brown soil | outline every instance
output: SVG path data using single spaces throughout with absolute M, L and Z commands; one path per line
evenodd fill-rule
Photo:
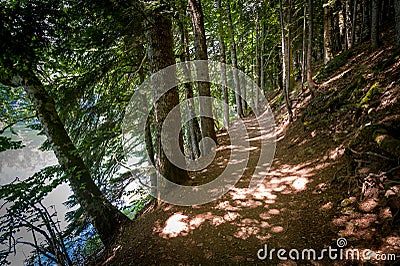
M 336 242 L 337 230 L 330 221 L 334 218 L 336 208 L 340 198 L 328 183 L 341 163 L 337 159 L 340 152 L 332 142 L 325 136 L 303 130 L 301 122 L 295 122 L 286 130 L 285 124 L 278 128 L 276 155 L 272 167 L 263 183 L 255 192 L 249 193 L 248 189 L 240 187 L 250 179 L 252 171 L 258 159 L 259 143 L 250 141 L 252 147 L 257 147 L 252 152 L 248 166 L 237 187 L 216 201 L 199 206 L 185 207 L 162 204 L 158 206 L 154 203 L 149 209 L 124 230 L 122 235 L 103 262 L 110 265 L 233 265 L 257 264 L 263 262 L 257 258 L 257 251 L 267 244 L 269 248 L 303 249 L 308 248 L 321 249 Z M 260 133 L 255 129 L 256 122 L 253 116 L 245 119 L 251 138 Z M 207 170 L 204 176 L 211 176 L 221 171 L 217 162 L 222 157 L 217 155 L 217 159 Z M 230 142 L 224 134 L 220 134 L 220 142 L 222 147 Z M 271 261 L 277 263 L 276 257 Z

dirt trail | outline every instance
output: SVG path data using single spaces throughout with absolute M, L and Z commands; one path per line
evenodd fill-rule
M 163 204 L 151 207 L 129 227 L 124 230 L 123 235 L 115 245 L 112 253 L 107 256 L 106 263 L 112 265 L 247 265 L 279 263 L 276 257 L 262 261 L 258 259 L 257 252 L 267 244 L 269 249 L 275 248 L 298 249 L 308 248 L 321 249 L 335 243 L 337 234 L 331 223 L 334 214 L 333 205 L 338 200 L 328 186 L 328 182 L 335 173 L 337 166 L 335 159 L 339 152 L 328 139 L 313 132 L 305 132 L 300 122 L 295 122 L 288 130 L 283 126 L 277 128 L 276 154 L 271 168 L 262 184 L 252 193 L 243 186 L 248 183 L 258 159 L 260 148 L 258 123 L 253 116 L 244 120 L 249 133 L 251 150 L 249 163 L 242 178 L 235 188 L 216 201 L 199 206 L 185 207 Z M 206 171 L 195 176 L 194 183 L 201 182 L 202 175 L 209 177 L 219 173 L 226 162 L 225 146 L 229 145 L 228 135 L 223 132 L 219 134 L 220 151 L 212 165 Z

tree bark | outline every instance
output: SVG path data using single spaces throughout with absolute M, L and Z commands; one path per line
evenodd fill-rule
M 173 38 L 171 30 L 171 21 L 169 17 L 166 13 L 167 7 L 163 6 L 149 14 L 145 33 L 148 46 L 148 55 L 151 72 L 155 73 L 162 69 L 175 64 L 175 60 L 173 50 Z M 175 106 L 179 104 L 179 97 L 177 88 L 175 87 L 163 94 L 155 104 L 154 113 L 155 135 L 156 149 L 157 159 L 156 163 L 158 172 L 167 179 L 177 184 L 183 184 L 189 180 L 187 171 L 180 168 L 171 163 L 168 159 L 161 144 L 161 132 L 163 124 L 167 116 Z M 183 151 L 183 139 L 180 133 L 179 140 L 180 149 Z M 180 127 L 181 119 L 179 114 L 179 121 L 174 122 Z M 158 88 L 154 88 L 155 95 L 159 94 Z M 168 79 L 175 78 L 170 76 L 169 75 Z M 161 185 L 159 184 L 151 184 L 154 185 Z M 169 136 L 172 138 L 175 136 Z
M 313 80 L 312 73 L 312 60 L 313 40 L 313 0 L 308 0 L 309 18 L 309 29 L 308 36 L 307 57 L 307 82 L 312 96 L 314 96 L 314 90 L 315 84 Z
M 189 43 L 188 38 L 188 34 L 187 29 L 185 24 L 186 10 L 186 1 L 181 1 L 181 8 L 180 12 L 183 12 L 183 14 L 180 13 L 179 22 L 178 22 L 181 35 L 182 53 L 181 58 L 181 62 L 186 62 L 190 61 Z M 189 120 L 187 125 L 190 151 L 192 160 L 200 157 L 199 140 L 198 136 L 199 136 L 200 129 L 197 118 L 192 118 L 194 119 Z M 185 90 L 185 97 L 187 101 L 186 107 L 188 115 L 191 117 L 196 117 L 195 109 L 193 101 L 193 82 L 188 82 L 184 84 Z M 191 72 L 190 68 L 185 65 L 184 68 L 184 74 L 187 80 L 191 80 Z
M 279 0 L 280 7 L 279 11 L 280 15 L 281 29 L 281 35 L 282 57 L 282 78 L 283 82 L 284 92 L 285 101 L 289 117 L 289 121 L 292 122 L 293 120 L 293 116 L 291 108 L 289 96 L 290 80 L 290 65 L 289 67 L 290 58 L 289 51 L 290 53 L 289 44 L 287 40 L 286 42 L 285 32 L 286 34 L 283 11 L 282 0 Z
M 349 50 L 352 46 L 352 24 L 351 0 L 345 0 L 345 8 L 344 6 L 345 14 L 345 21 L 346 39 L 347 47 Z
M 301 69 L 301 87 L 302 91 L 304 91 L 305 73 L 306 73 L 305 68 L 306 70 L 306 35 L 307 17 L 307 4 L 306 0 L 304 0 L 303 15 L 303 23 L 302 46 L 302 50 Z
M 127 217 L 108 201 L 94 182 L 89 171 L 70 138 L 57 112 L 55 103 L 46 90 L 44 86 L 34 73 L 30 73 L 26 80 L 27 84 L 25 89 L 36 111 L 38 117 L 46 135 L 51 144 L 59 163 L 66 172 L 70 186 L 79 203 L 87 215 L 105 245 L 109 245 L 120 232 L 123 226 L 131 221 Z
M 394 0 L 395 10 L 395 14 L 396 32 L 396 44 L 399 49 L 400 47 L 400 0 Z
M 226 65 L 226 48 L 225 44 L 223 26 L 221 16 L 222 18 L 223 13 L 222 11 L 221 0 L 217 0 L 216 2 L 219 15 L 218 18 L 218 34 L 220 46 L 220 50 L 221 54 L 220 56 L 221 68 L 221 75 L 222 91 L 222 95 L 224 103 L 225 103 L 224 110 L 223 120 L 224 128 L 227 129 L 229 128 L 229 97 L 227 85 Z
M 197 60 L 208 60 L 206 40 L 204 25 L 204 19 L 200 0 L 188 0 L 194 33 L 195 53 Z M 214 125 L 212 109 L 212 102 L 208 100 L 204 101 L 200 100 L 200 114 L 206 114 L 206 116 L 202 115 L 200 118 L 201 130 L 203 138 L 211 138 L 216 144 L 217 142 L 216 133 L 214 129 Z M 210 82 L 198 82 L 199 90 L 199 96 L 211 97 L 210 90 Z M 204 152 L 208 154 L 210 147 L 204 147 Z M 206 67 L 204 74 L 207 78 L 209 75 L 208 70 Z
M 265 82 L 265 62 L 264 58 L 265 46 L 265 38 L 266 34 L 265 23 L 263 22 L 262 26 L 261 42 L 260 61 L 260 89 L 266 96 L 266 92 L 265 87 L 266 89 Z
M 235 86 L 235 97 L 237 109 L 237 116 L 240 118 L 244 116 L 241 99 L 240 92 L 241 91 L 239 78 L 238 71 L 237 60 L 236 45 L 234 36 L 234 32 L 231 13 L 230 5 L 229 1 L 228 1 L 226 9 L 228 20 L 228 25 L 230 40 L 231 52 L 231 56 L 233 71 L 233 78 Z
M 379 0 L 372 0 L 372 7 L 371 26 L 371 43 L 372 47 L 376 49 L 379 45 Z
M 255 76 L 256 84 L 258 87 L 256 90 L 255 107 L 257 111 L 258 109 L 259 101 L 260 97 L 259 93 L 259 89 L 258 89 L 261 85 L 261 78 L 260 64 L 261 60 L 259 40 L 260 38 L 259 16 L 257 10 L 256 19 L 256 29 L 255 52 L 255 58 L 256 62 L 255 67 Z
M 354 45 L 356 40 L 357 18 L 357 9 L 358 1 L 356 0 L 354 0 L 353 3 L 352 21 L 351 41 L 352 45 Z
M 362 5 L 363 18 L 362 22 L 361 39 L 364 41 L 369 39 L 371 34 L 370 11 L 370 1 L 368 0 L 363 0 Z
M 332 37 L 331 33 L 332 27 L 332 12 L 330 7 L 326 6 L 325 8 L 324 6 L 324 64 L 326 64 L 331 60 L 333 56 L 332 49 Z

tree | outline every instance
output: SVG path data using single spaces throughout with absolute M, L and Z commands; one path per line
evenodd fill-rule
M 237 116 L 241 118 L 242 117 L 244 116 L 243 108 L 240 93 L 241 89 L 240 86 L 240 82 L 238 73 L 237 54 L 236 49 L 236 45 L 234 31 L 232 20 L 232 19 L 230 4 L 229 0 L 226 7 L 226 11 L 228 20 L 228 29 L 230 40 L 231 57 L 233 70 L 233 77 L 235 89 L 235 96 L 237 111 Z
M 29 97 L 49 142 L 67 178 L 69 184 L 77 200 L 96 229 L 104 244 L 110 244 L 122 227 L 130 221 L 127 217 L 118 210 L 102 193 L 94 181 L 79 151 L 74 144 L 65 128 L 64 124 L 60 118 L 57 109 L 61 109 L 50 95 L 46 87 L 38 75 L 39 60 L 50 61 L 49 54 L 50 46 L 50 40 L 61 40 L 59 35 L 65 25 L 61 24 L 65 19 L 65 14 L 59 11 L 63 3 L 55 1 L 32 1 L 23 6 L 16 7 L 11 4 L 4 6 L 6 11 L 1 13 L 3 24 L 1 39 L 9 39 L 9 42 L 2 42 L 2 54 L 0 68 L 3 74 L 0 81 L 10 86 L 22 86 Z
M 312 60 L 313 40 L 313 18 L 314 20 L 313 13 L 313 0 L 308 0 L 309 18 L 309 27 L 308 36 L 307 57 L 307 81 L 312 97 L 314 94 L 314 90 L 315 84 L 313 80 L 312 73 Z
M 282 76 L 284 91 L 283 91 L 285 99 L 287 109 L 289 117 L 289 121 L 292 122 L 293 120 L 293 116 L 289 97 L 290 79 L 290 36 L 289 38 L 290 32 L 287 33 L 288 34 L 288 38 L 286 39 L 286 23 L 284 22 L 284 18 L 282 0 L 280 0 L 279 3 L 280 7 L 279 10 L 281 26 L 281 39 L 282 45 L 281 43 L 282 55 Z
M 351 41 L 352 45 L 354 45 L 356 41 L 357 22 L 357 17 L 358 11 L 357 13 L 358 1 L 356 0 L 354 0 L 353 3 L 352 21 L 351 37 Z
M 303 21 L 302 40 L 302 50 L 301 69 L 301 81 L 302 91 L 304 90 L 304 86 L 306 70 L 306 42 L 307 38 L 306 38 L 307 18 L 307 4 L 306 0 L 304 0 L 303 15 Z
M 332 38 L 331 40 L 332 20 L 331 9 L 328 4 L 324 4 L 324 64 L 326 64 L 330 61 L 333 56 L 332 51 Z
M 175 64 L 175 59 L 173 51 L 173 39 L 171 29 L 171 20 L 167 12 L 168 6 L 163 4 L 150 11 L 147 17 L 146 31 L 145 33 L 148 47 L 147 51 L 151 72 L 155 73 L 162 69 Z M 171 181 L 178 184 L 183 184 L 190 179 L 189 178 L 186 170 L 180 168 L 171 163 L 167 157 L 161 144 L 161 132 L 163 124 L 167 116 L 174 107 L 179 104 L 179 95 L 176 87 L 175 87 L 162 94 L 155 104 L 154 109 L 155 137 L 157 161 L 156 162 L 157 169 L 160 174 Z M 181 150 L 183 150 L 183 139 L 181 134 L 179 140 Z M 154 88 L 155 95 L 159 95 L 159 88 Z M 180 117 L 178 121 L 174 121 L 178 124 L 181 122 Z
M 372 0 L 372 7 L 371 26 L 371 44 L 373 48 L 377 48 L 379 45 L 379 0 Z
M 262 54 L 260 51 L 260 30 L 259 13 L 257 9 L 256 14 L 256 22 L 255 20 L 256 26 L 256 30 L 255 49 L 255 61 L 256 59 L 255 66 L 255 82 L 260 89 L 261 85 L 261 62 Z M 257 88 L 255 98 L 255 108 L 258 109 L 260 94 L 259 96 L 259 91 Z
M 78 201 L 89 217 L 93 225 L 99 234 L 102 241 L 106 245 L 111 243 L 124 225 L 131 221 L 107 200 L 96 185 L 91 177 L 90 173 L 79 155 L 75 146 L 68 135 L 57 113 L 55 102 L 49 95 L 42 83 L 32 71 L 23 74 L 24 87 L 37 113 L 39 119 L 46 135 L 51 144 L 59 163 L 67 173 L 69 183 Z
M 363 41 L 364 41 L 369 39 L 371 35 L 370 10 L 370 1 L 368 0 L 363 0 L 362 3 L 362 22 L 361 37 Z
M 200 0 L 189 0 L 188 3 L 189 3 L 190 11 L 194 33 L 194 37 L 196 60 L 208 60 L 206 40 L 204 25 L 204 19 Z M 200 100 L 200 114 L 205 114 L 200 117 L 201 128 L 202 138 L 211 138 L 217 144 L 216 132 L 215 134 L 212 107 L 212 102 L 209 100 Z M 199 96 L 210 97 L 210 83 L 208 82 L 198 81 Z M 207 66 L 201 71 L 205 72 L 201 74 L 205 77 L 209 79 L 209 75 Z M 204 152 L 207 153 L 209 152 L 209 147 L 203 147 L 205 148 Z
M 220 47 L 220 52 L 221 52 L 220 56 L 221 68 L 221 82 L 223 93 L 223 100 L 225 104 L 224 109 L 224 114 L 223 121 L 225 129 L 229 129 L 229 97 L 227 85 L 226 66 L 225 68 L 226 60 L 226 47 L 224 37 L 224 33 L 222 19 L 223 13 L 222 11 L 221 0 L 216 0 L 218 16 L 217 14 L 218 31 L 218 35 Z
M 396 41 L 397 47 L 399 47 L 400 49 L 400 0 L 395 0 L 395 4 L 394 2 L 395 8 L 395 13 L 396 31 Z
M 181 7 L 179 11 L 179 21 L 178 21 L 180 33 L 180 39 L 182 47 L 181 62 L 185 62 L 190 61 L 189 42 L 188 37 L 188 33 L 185 22 L 186 14 L 186 1 L 181 1 Z M 194 119 L 190 119 L 187 125 L 187 129 L 189 141 L 188 145 L 190 150 L 192 160 L 200 157 L 199 140 L 201 133 L 198 123 L 198 120 L 195 118 Z M 185 90 L 185 97 L 187 101 L 186 111 L 191 118 L 196 116 L 195 111 L 193 99 L 193 82 L 188 82 L 184 84 Z M 184 65 L 184 74 L 187 80 L 191 80 L 191 70 L 188 65 Z

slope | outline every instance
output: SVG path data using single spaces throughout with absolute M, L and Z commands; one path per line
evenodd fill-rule
M 184 207 L 154 202 L 126 228 L 113 246 L 104 251 L 94 265 L 255 265 L 264 263 L 286 265 L 330 265 L 334 262 L 326 256 L 321 260 L 278 260 L 276 253 L 264 260 L 258 258 L 257 253 L 267 245 L 268 249 L 310 249 L 321 250 L 330 246 L 334 248 L 339 237 L 345 238 L 347 242 L 346 248 L 370 249 L 376 252 L 400 254 L 400 239 L 398 223 L 400 176 L 399 160 L 400 156 L 400 102 L 400 54 L 394 47 L 393 32 L 387 31 L 381 40 L 386 40 L 378 50 L 372 50 L 367 42 L 336 57 L 326 66 L 320 66 L 316 78 L 318 85 L 316 95 L 312 100 L 307 92 L 295 92 L 291 95 L 297 119 L 289 125 L 278 96 L 271 100 L 278 121 L 276 154 L 273 164 L 262 185 L 254 192 L 250 193 L 243 185 L 250 180 L 259 152 L 259 142 L 255 141 L 260 135 L 257 122 L 251 116 L 245 119 L 252 148 L 250 161 L 241 180 L 235 188 L 218 200 L 200 206 Z M 207 170 L 194 177 L 198 178 L 218 175 L 226 162 L 223 148 L 229 145 L 229 140 L 224 132 L 220 132 L 218 157 Z M 346 260 L 335 260 L 336 265 L 346 265 Z M 371 264 L 380 264 L 375 260 L 370 260 Z

